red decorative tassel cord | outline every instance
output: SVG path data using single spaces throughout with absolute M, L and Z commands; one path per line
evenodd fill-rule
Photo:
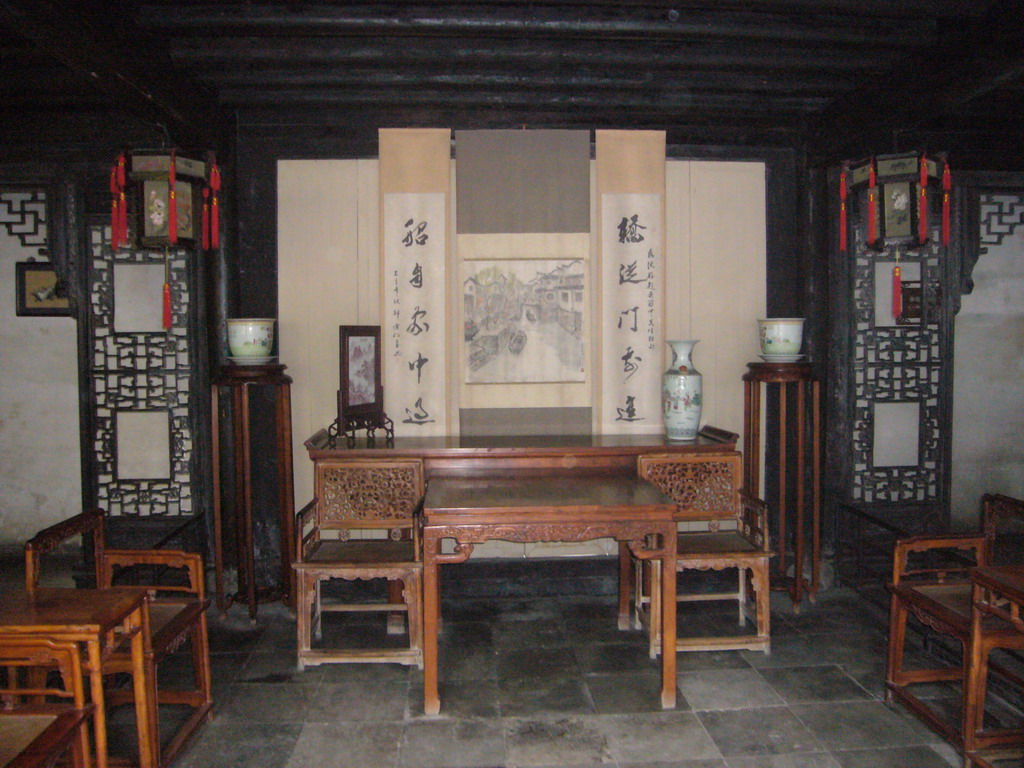
M 928 239 L 928 207 L 927 196 L 928 178 L 927 161 L 925 155 L 922 154 L 920 161 L 919 198 L 918 223 L 918 243 L 924 245 Z
M 119 191 L 118 224 L 119 233 L 118 238 L 120 245 L 126 245 L 128 238 L 127 209 L 126 192 L 126 159 L 124 153 L 120 153 L 117 163 L 117 183 Z
M 902 290 L 901 269 L 897 264 L 893 269 L 892 298 L 892 313 L 894 318 L 898 320 L 902 314 Z
M 120 217 L 119 213 L 120 191 L 117 186 L 117 167 L 115 162 L 110 171 L 110 191 L 112 196 L 111 209 L 111 233 L 110 244 L 112 250 L 116 250 L 120 247 L 119 236 Z
M 869 175 L 868 202 L 868 209 L 867 213 L 868 223 L 867 242 L 869 246 L 874 246 L 877 239 L 877 193 L 874 160 L 870 160 Z
M 215 162 L 211 165 L 210 176 L 210 187 L 212 195 L 211 207 L 210 234 L 210 247 L 215 250 L 219 247 L 220 216 L 219 213 L 219 192 L 221 188 L 221 177 L 219 169 Z
M 839 249 L 840 253 L 846 253 L 847 249 L 847 209 L 846 205 L 847 195 L 847 165 L 844 163 L 840 176 L 840 183 L 839 196 L 840 194 Z
M 165 251 L 165 282 L 163 286 L 162 297 L 162 325 L 165 330 L 169 330 L 172 326 L 172 313 L 170 279 L 170 275 L 169 254 Z
M 948 160 L 944 165 L 943 177 L 942 181 L 943 187 L 942 216 L 942 244 L 945 246 L 949 244 L 950 236 L 950 207 L 951 175 Z
M 210 191 L 208 187 L 204 187 L 202 191 L 203 200 L 201 218 L 201 246 L 202 250 L 209 250 L 210 246 L 210 212 L 209 199 Z
M 170 156 L 170 160 L 168 180 L 169 185 L 168 204 L 168 242 L 173 245 L 177 243 L 178 239 L 176 185 L 176 155 L 173 150 Z

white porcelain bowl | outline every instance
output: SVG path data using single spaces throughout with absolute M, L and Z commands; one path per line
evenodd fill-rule
M 228 328 L 228 343 L 231 356 L 235 358 L 269 358 L 273 347 L 274 333 L 274 318 L 239 318 L 227 320 Z
M 769 318 L 758 320 L 760 345 L 762 355 L 770 356 L 781 355 L 791 356 L 799 353 L 802 345 L 802 338 L 804 318 Z

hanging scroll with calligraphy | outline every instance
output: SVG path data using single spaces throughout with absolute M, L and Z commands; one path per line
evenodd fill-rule
M 661 432 L 660 378 L 663 369 L 664 307 L 664 248 L 665 135 L 661 132 L 597 131 L 597 165 L 599 208 L 601 366 L 600 427 L 603 434 Z
M 386 410 L 394 422 L 396 435 L 442 436 L 448 432 L 448 399 L 446 349 L 446 279 L 448 203 L 450 180 L 450 131 L 446 130 L 380 130 L 380 163 L 382 282 L 381 337 Z

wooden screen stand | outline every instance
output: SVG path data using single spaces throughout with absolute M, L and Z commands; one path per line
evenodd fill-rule
M 211 391 L 214 518 L 214 542 L 216 601 L 222 613 L 235 601 L 246 602 L 250 618 L 255 623 L 258 601 L 282 599 L 288 607 L 294 605 L 294 573 L 291 567 L 291 560 L 295 549 L 293 527 L 294 514 L 290 390 L 291 378 L 284 373 L 285 365 L 229 365 L 222 368 L 212 382 Z M 272 386 L 275 390 L 275 423 L 279 500 L 280 544 L 280 588 L 257 589 L 254 558 L 249 389 L 254 386 Z M 225 596 L 220 465 L 219 394 L 220 387 L 230 387 L 231 394 L 234 458 L 234 497 L 233 501 L 238 579 L 238 592 L 232 596 Z
M 810 363 L 762 363 L 748 363 L 748 371 L 744 376 L 744 486 L 747 491 L 765 500 L 777 515 L 776 539 L 772 544 L 777 553 L 777 576 L 772 588 L 789 591 L 796 613 L 805 594 L 813 601 L 820 584 L 820 399 L 819 382 L 814 380 Z M 778 461 L 777 492 L 775 499 L 761 489 L 761 458 L 760 453 L 762 384 L 767 391 L 768 385 L 778 385 L 777 457 Z M 810 580 L 804 574 L 807 539 L 807 417 L 811 418 L 810 536 Z M 788 557 L 787 552 L 790 534 L 792 538 L 793 578 L 787 578 Z M 795 465 L 790 462 L 790 431 L 795 433 Z M 795 390 L 795 417 L 788 410 L 791 385 Z M 795 499 L 792 507 L 793 517 L 788 516 L 790 489 Z M 810 403 L 807 397 L 807 385 L 811 388 Z

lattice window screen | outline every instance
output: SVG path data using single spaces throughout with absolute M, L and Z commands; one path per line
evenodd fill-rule
M 115 267 L 127 265 L 156 265 L 162 268 L 166 260 L 163 252 L 139 250 L 111 252 L 104 226 L 90 227 L 90 260 L 88 291 L 90 312 L 88 369 L 94 408 L 92 443 L 98 504 L 112 515 L 155 516 L 189 515 L 193 512 L 194 403 L 189 400 L 193 381 L 188 325 L 191 300 L 186 249 L 173 249 L 169 252 L 172 307 L 172 328 L 165 332 L 124 332 L 115 330 L 116 297 L 114 282 Z M 148 419 L 157 428 L 169 430 L 146 447 L 169 446 L 169 455 L 119 462 L 120 441 L 117 427 L 119 415 L 127 412 L 166 415 L 166 419 Z M 146 477 L 120 477 L 119 467 L 166 466 L 166 477 L 155 477 L 152 469 L 145 471 Z M 129 446 L 137 451 L 141 442 L 136 429 Z M 141 298 L 152 302 L 159 312 L 161 295 Z
M 850 257 L 854 259 L 853 278 L 854 325 L 852 351 L 853 448 L 854 453 L 851 496 L 855 501 L 914 503 L 942 501 L 943 487 L 942 387 L 947 387 L 943 351 L 948 332 L 946 320 L 940 309 L 942 302 L 943 259 L 947 258 L 947 249 L 940 244 L 938 226 L 934 226 L 930 244 L 914 249 L 891 245 L 880 251 L 868 249 L 861 227 L 854 227 Z M 924 315 L 919 326 L 883 326 L 876 323 L 876 304 L 880 291 L 891 290 L 890 285 L 876 285 L 876 261 L 895 262 L 898 249 L 902 264 L 916 263 L 920 270 Z M 875 423 L 875 404 L 913 403 L 919 407 L 919 459 L 916 465 L 878 466 L 875 461 L 876 431 L 884 426 Z

